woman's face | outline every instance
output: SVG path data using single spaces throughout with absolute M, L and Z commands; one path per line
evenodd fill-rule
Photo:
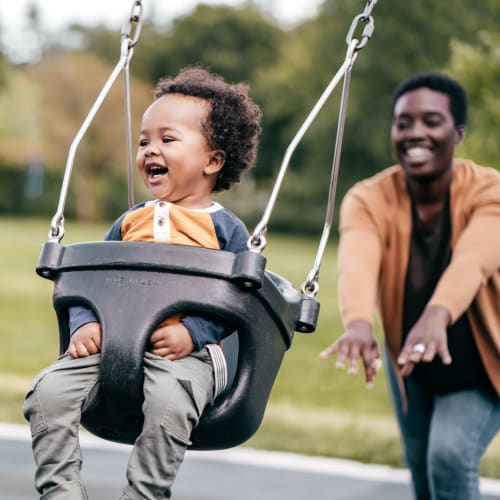
M 428 180 L 446 175 L 451 169 L 455 146 L 461 142 L 464 133 L 463 126 L 457 126 L 451 113 L 449 98 L 447 94 L 422 87 L 408 92 L 400 96 L 395 103 L 391 132 L 392 140 L 398 160 L 405 171 L 407 178 L 415 179 Z

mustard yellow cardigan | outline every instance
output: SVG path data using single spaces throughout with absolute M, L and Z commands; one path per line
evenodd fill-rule
M 379 312 L 391 360 L 394 364 L 402 346 L 402 328 L 403 298 L 411 233 L 411 205 L 402 168 L 396 165 L 354 185 L 346 195 L 342 203 L 340 215 L 339 272 L 339 304 L 344 325 L 357 318 L 373 323 L 375 311 Z M 450 203 L 452 260 L 440 280 L 428 304 L 444 306 L 450 313 L 453 322 L 466 311 L 483 364 L 496 391 L 500 396 L 500 173 L 493 169 L 479 166 L 468 160 L 454 160 L 450 191 Z

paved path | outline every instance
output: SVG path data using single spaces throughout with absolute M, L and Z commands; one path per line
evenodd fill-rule
M 374 465 L 365 465 L 342 460 L 310 457 L 287 453 L 266 452 L 240 447 L 235 449 L 213 452 L 189 452 L 181 468 L 174 489 L 174 500 L 366 500 L 411 500 L 407 471 Z M 32 500 L 38 498 L 32 486 L 33 468 L 28 428 L 20 425 L 0 424 L 0 500 Z M 83 477 L 91 500 L 111 500 L 118 497 L 123 481 L 127 458 L 130 447 L 107 442 L 83 433 L 82 442 L 84 461 Z M 483 500 L 500 500 L 500 480 L 482 480 Z

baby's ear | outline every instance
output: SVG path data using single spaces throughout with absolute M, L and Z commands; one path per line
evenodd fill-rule
M 221 150 L 215 150 L 210 152 L 209 161 L 205 168 L 205 173 L 208 175 L 216 173 L 220 171 L 224 165 L 226 159 L 226 155 L 225 151 Z

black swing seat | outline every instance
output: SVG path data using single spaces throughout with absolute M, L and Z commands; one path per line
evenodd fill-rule
M 286 350 L 290 347 L 294 331 L 307 333 L 315 330 L 320 304 L 313 298 L 294 289 L 289 282 L 265 269 L 266 258 L 251 250 L 236 254 L 224 251 L 177 245 L 136 242 L 100 242 L 82 243 L 65 246 L 58 242 L 48 241 L 42 247 L 36 271 L 40 276 L 54 281 L 53 301 L 58 320 L 61 353 L 65 352 L 69 344 L 68 307 L 72 305 L 85 305 L 92 309 L 100 320 L 103 335 L 101 353 L 101 393 L 97 403 L 82 414 L 82 426 L 98 436 L 113 441 L 132 444 L 142 430 L 143 374 L 142 364 L 149 337 L 159 322 L 177 312 L 193 312 L 219 318 L 234 329 L 237 342 L 222 343 L 229 366 L 233 365 L 233 378 L 228 387 L 203 414 L 191 437 L 190 449 L 208 450 L 229 448 L 243 443 L 255 433 L 261 423 L 269 395 Z

